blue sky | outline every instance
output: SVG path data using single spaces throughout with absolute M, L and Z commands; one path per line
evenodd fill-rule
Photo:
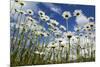
M 31 9 L 34 13 L 32 17 L 38 21 L 40 23 L 44 21 L 40 20 L 39 16 L 38 15 L 38 11 L 40 10 L 44 11 L 46 15 L 47 15 L 52 19 L 54 19 L 58 21 L 60 26 L 61 25 L 62 25 L 66 27 L 66 20 L 62 17 L 62 13 L 65 11 L 70 11 L 73 16 L 73 14 L 74 10 L 82 10 L 83 14 L 88 17 L 94 17 L 95 19 L 95 6 L 91 5 L 85 5 L 71 4 L 64 4 L 50 3 L 45 3 L 47 2 L 44 3 L 40 2 L 26 1 L 25 4 L 26 2 L 25 7 L 24 5 L 22 9 L 25 11 L 27 11 L 27 9 Z M 75 22 L 76 18 L 74 15 L 74 17 L 72 16 L 68 21 L 69 25 L 68 24 L 69 30 L 70 31 L 74 31 L 74 27 L 76 24 L 76 20 Z M 16 18 L 14 18 L 11 14 L 11 23 L 14 22 L 16 22 Z M 56 37 L 50 37 L 51 39 Z M 95 21 L 94 19 L 93 23 Z M 13 29 L 12 27 L 11 29 Z
M 34 13 L 33 17 L 36 17 L 38 21 L 38 17 L 37 14 L 39 10 L 41 10 L 45 12 L 46 14 L 47 15 L 51 18 L 57 20 L 58 21 L 60 25 L 62 25 L 66 26 L 65 22 L 66 22 L 62 16 L 62 13 L 65 11 L 70 11 L 73 15 L 74 10 L 79 9 L 81 9 L 85 15 L 85 16 L 90 17 L 91 16 L 95 18 L 95 6 L 91 5 L 84 5 L 70 4 L 64 4 L 50 3 L 45 3 L 47 2 L 44 3 L 40 2 L 26 1 L 26 6 L 23 7 L 24 10 L 31 9 L 35 12 Z M 69 26 L 69 30 L 73 31 L 74 26 L 76 25 L 75 18 L 76 17 L 72 17 L 68 20 Z

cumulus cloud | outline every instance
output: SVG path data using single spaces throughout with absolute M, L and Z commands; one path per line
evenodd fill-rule
M 82 15 L 76 17 L 76 21 L 79 26 L 82 25 L 83 25 L 89 22 L 89 20 L 86 16 Z
M 91 21 L 91 18 L 93 21 L 93 17 L 89 17 L 85 16 L 83 12 L 81 11 L 83 10 L 75 10 L 73 14 L 74 14 L 75 17 L 76 15 L 76 20 L 75 20 L 78 25 L 81 26 Z
M 59 14 L 61 13 L 61 9 L 57 6 L 53 4 L 49 3 L 45 3 L 44 5 L 51 9 L 53 11 Z

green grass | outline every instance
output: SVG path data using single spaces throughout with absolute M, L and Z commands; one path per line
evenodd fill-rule
M 51 64 L 56 64 L 69 63 L 73 63 L 86 62 L 90 62 L 95 61 L 95 57 L 90 58 L 92 57 L 84 58 L 86 57 L 80 57 L 79 59 L 72 61 L 68 61 L 70 60 L 66 61 L 63 57 L 63 60 L 52 61 L 50 60 L 51 56 L 47 55 L 49 56 L 48 59 L 44 60 L 45 56 L 44 55 L 36 54 L 34 52 L 35 50 L 44 51 L 42 50 L 46 48 L 44 47 L 37 47 L 39 46 L 32 47 L 32 42 L 28 48 L 23 48 L 25 47 L 22 48 L 20 47 L 21 45 L 13 51 L 10 52 L 12 52 L 10 56 L 11 64 L 11 66 L 19 66 L 32 65 L 38 65 Z

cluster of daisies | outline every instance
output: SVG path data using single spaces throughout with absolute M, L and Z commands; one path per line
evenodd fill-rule
M 66 23 L 66 27 L 58 23 L 60 22 L 56 21 L 58 20 L 52 19 L 44 12 L 45 11 L 39 10 L 37 14 L 38 16 L 37 18 L 42 21 L 40 21 L 40 22 L 34 18 L 33 19 L 34 11 L 30 9 L 24 10 L 23 9 L 24 5 L 25 7 L 25 2 L 19 0 L 15 0 L 12 7 L 11 8 L 11 53 L 15 52 L 13 51 L 19 48 L 20 49 L 26 48 L 35 51 L 32 53 L 36 54 L 40 55 L 38 56 L 45 55 L 43 56 L 43 60 L 45 60 L 49 59 L 48 61 L 52 60 L 54 61 L 58 61 L 64 59 L 69 61 L 71 60 L 75 60 L 80 58 L 81 57 L 91 57 L 93 55 L 94 57 L 95 47 L 95 23 L 90 21 L 95 19 L 93 17 L 89 17 L 89 18 L 85 16 L 81 10 L 75 10 L 73 14 L 73 16 L 72 15 L 70 12 L 71 11 L 64 11 L 61 16 L 66 20 L 65 25 Z M 76 17 L 77 26 L 74 27 L 74 30 L 76 31 L 69 31 L 68 26 L 68 19 L 72 17 L 74 16 Z M 12 19 L 16 21 L 14 23 L 12 20 Z M 45 27 L 46 25 L 47 27 L 47 28 Z

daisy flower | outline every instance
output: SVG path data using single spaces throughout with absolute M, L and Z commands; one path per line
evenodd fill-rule
M 45 12 L 44 12 L 40 10 L 39 12 L 38 10 L 38 14 L 40 17 L 45 15 Z
M 79 36 L 83 36 L 83 33 L 80 33 Z
M 55 32 L 55 36 L 59 37 L 61 34 L 59 32 Z
M 36 34 L 38 35 L 42 35 L 43 33 L 41 31 L 37 31 Z
M 57 37 L 58 42 L 60 42 L 60 43 L 64 40 L 61 38 L 58 39 Z
M 74 30 L 78 32 L 81 30 L 81 27 L 74 27 Z
M 27 12 L 29 15 L 33 15 L 33 11 L 30 9 L 28 9 Z
M 67 31 L 67 38 L 69 38 L 70 39 L 73 35 L 73 33 L 69 31 L 68 33 Z
M 40 19 L 46 22 L 50 19 L 49 16 L 45 15 L 41 16 L 40 15 Z
M 61 48 L 65 47 L 65 44 L 61 44 L 60 47 L 63 47 Z
M 30 20 L 32 23 L 33 19 L 33 18 L 29 16 L 27 18 L 26 16 L 27 22 L 27 24 Z
M 47 33 L 41 31 L 37 31 L 37 33 L 35 34 L 40 35 L 46 37 L 48 36 Z
M 21 14 L 25 14 L 27 13 L 23 10 L 19 10 L 19 13 Z
M 59 25 L 59 24 L 56 20 L 52 19 L 50 19 L 50 23 L 54 25 L 55 26 Z
M 36 54 L 40 54 L 40 52 L 38 51 L 33 52 Z
M 89 21 L 94 20 L 94 17 L 89 17 L 88 19 Z
M 45 15 L 45 17 L 46 21 L 50 20 L 49 16 Z
M 51 23 L 47 23 L 48 26 L 52 27 L 53 25 Z
M 83 15 L 82 10 L 75 10 L 73 14 L 75 15 L 73 16 L 80 16 L 82 13 Z
M 57 27 L 56 27 L 51 28 L 55 31 L 54 32 L 58 31 L 60 29 Z
M 25 2 L 21 1 L 18 3 L 22 6 L 26 5 L 25 4 Z
M 82 31 L 86 31 L 86 30 L 85 26 L 83 29 L 82 27 Z
M 62 30 L 66 30 L 66 28 L 62 25 L 60 25 L 60 27 Z
M 57 46 L 57 44 L 53 41 L 54 42 L 50 42 L 48 46 L 50 48 L 56 48 Z
M 68 19 L 71 17 L 71 13 L 69 11 L 65 11 L 62 13 L 62 17 L 67 20 Z
M 62 16 L 65 20 L 66 18 L 66 26 L 67 32 L 69 28 L 68 29 L 69 23 L 68 25 L 68 20 L 71 16 L 71 13 L 68 11 L 64 11 L 62 14 Z
M 15 0 L 16 4 L 17 3 L 21 0 Z
M 19 12 L 19 10 L 15 8 L 14 10 L 15 12 Z
M 89 25 L 92 29 L 93 28 L 95 27 L 95 23 L 91 22 L 90 21 Z
M 86 31 L 91 31 L 91 28 L 89 23 L 88 23 L 83 27 L 86 28 Z
M 49 35 L 45 32 L 43 33 L 44 37 L 47 37 Z
M 56 48 L 58 46 L 54 43 L 52 43 L 51 48 Z

